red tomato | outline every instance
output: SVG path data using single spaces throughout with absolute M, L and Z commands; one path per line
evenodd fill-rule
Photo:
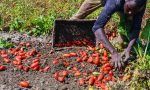
M 59 60 L 55 59 L 53 62 L 53 64 L 58 64 L 59 62 Z
M 95 57 L 99 57 L 99 53 L 96 53 L 91 56 Z
M 38 62 L 33 63 L 31 64 L 31 68 L 35 68 L 35 67 L 39 66 L 40 63 Z
M 80 85 L 84 85 L 85 83 L 84 79 L 83 78 L 79 78 L 79 83 Z
M 47 71 L 50 67 L 51 66 L 46 66 L 43 70 L 43 72 L 47 72 Z
M 109 75 L 113 75 L 113 71 L 109 71 Z
M 64 54 L 64 56 L 63 54 L 64 58 L 68 58 L 72 55 L 68 54 Z
M 104 45 L 102 44 L 100 44 L 100 49 L 103 49 L 104 47 Z
M 80 72 L 78 71 L 77 70 L 74 74 L 74 76 L 80 76 Z
M 76 71 L 80 70 L 76 67 L 73 67 L 74 72 L 75 71 Z
M 95 81 L 95 78 L 94 77 L 90 77 L 88 83 L 89 85 L 93 85 Z
M 104 50 L 103 56 L 106 57 L 108 57 L 108 54 L 106 50 Z
M 105 87 L 107 86 L 103 83 L 99 85 L 101 86 L 100 87 L 103 89 L 107 88 Z
M 82 60 L 81 58 L 77 58 L 76 60 L 78 63 L 83 61 Z
M 20 84 L 21 87 L 29 88 L 29 83 L 26 81 L 21 81 Z
M 100 65 L 100 60 L 98 59 L 96 59 L 92 62 L 96 65 Z
M 58 77 L 58 81 L 63 82 L 64 82 L 64 77 Z
M 109 67 L 112 65 L 109 63 L 107 63 L 103 65 L 102 68 Z
M 70 65 L 69 62 L 64 61 L 63 64 L 68 67 Z
M 89 75 L 85 72 L 83 72 L 83 75 L 85 76 Z
M 104 61 L 108 61 L 108 57 L 103 56 L 102 59 Z
M 18 67 L 20 70 L 24 68 L 23 67 L 22 65 L 18 65 Z
M 2 54 L 1 57 L 4 58 L 8 58 L 8 54 Z
M 93 58 L 92 57 L 88 57 L 90 58 L 87 60 L 87 62 L 92 63 L 93 62 Z
M 100 74 L 98 77 L 99 82 L 100 81 L 104 78 L 104 74 Z
M 62 75 L 66 77 L 67 75 L 68 77 L 68 72 L 64 70 L 62 73 Z
M 58 79 L 59 75 L 59 74 L 60 73 L 56 72 L 53 77 L 56 79 Z
M 8 58 L 4 58 L 3 62 L 6 63 L 10 63 L 11 62 Z
M 106 76 L 107 81 L 111 81 L 112 80 L 112 76 L 110 74 L 107 78 Z
M 75 53 L 70 53 L 70 56 L 75 57 L 78 55 Z
M 29 67 L 27 66 L 25 66 L 24 69 L 24 71 L 28 72 L 29 71 Z
M 42 55 L 43 54 L 37 54 L 36 57 L 40 58 Z
M 31 46 L 30 43 L 26 43 L 26 47 L 30 47 Z
M 1 54 L 6 54 L 5 50 L 1 50 Z
M 0 71 L 2 71 L 6 70 L 6 67 L 1 65 L 0 66 Z
M 18 63 L 17 59 L 16 61 L 15 59 L 13 62 L 14 65 L 17 65 Z
M 37 67 L 32 68 L 33 70 L 38 71 L 39 70 L 39 66 L 35 66 Z
M 22 59 L 22 57 L 21 56 L 17 56 L 14 58 L 18 61 L 21 61 Z
M 105 71 L 109 71 L 112 70 L 111 67 L 105 67 L 104 69 Z
M 86 61 L 88 58 L 88 56 L 85 56 L 81 59 L 84 61 Z
M 35 59 L 31 62 L 33 63 L 40 62 L 38 59 Z
M 20 49 L 21 48 L 17 47 L 16 46 L 15 51 L 19 51 Z

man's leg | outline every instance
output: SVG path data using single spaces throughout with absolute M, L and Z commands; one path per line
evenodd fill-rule
M 98 8 L 102 6 L 103 6 L 104 2 L 105 1 L 107 0 L 85 0 L 81 6 L 76 14 L 72 17 L 70 19 L 74 20 L 75 19 L 83 19 L 94 11 Z

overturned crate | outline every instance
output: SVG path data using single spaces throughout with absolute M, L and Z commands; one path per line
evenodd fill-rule
M 52 45 L 53 49 L 55 47 L 63 47 L 78 46 L 95 46 L 95 36 L 92 30 L 92 28 L 94 24 L 95 20 L 55 20 L 55 22 L 53 32 Z

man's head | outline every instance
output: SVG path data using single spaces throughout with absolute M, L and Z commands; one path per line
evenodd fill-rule
M 125 0 L 124 8 L 124 12 L 127 14 L 132 15 L 139 11 L 141 11 L 139 10 L 143 7 L 147 0 Z

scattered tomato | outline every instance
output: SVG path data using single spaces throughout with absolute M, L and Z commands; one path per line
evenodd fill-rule
M 93 85 L 95 80 L 96 79 L 92 76 L 91 78 L 90 76 L 88 83 L 89 85 Z
M 58 81 L 63 82 L 64 82 L 64 77 L 58 77 Z
M 85 83 L 84 79 L 83 78 L 79 78 L 79 83 L 80 85 L 84 85 Z
M 20 84 L 21 87 L 29 88 L 29 83 L 26 81 L 21 81 Z
M 59 74 L 60 73 L 56 72 L 53 77 L 56 79 L 58 79 L 59 75 Z

